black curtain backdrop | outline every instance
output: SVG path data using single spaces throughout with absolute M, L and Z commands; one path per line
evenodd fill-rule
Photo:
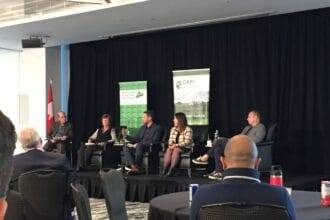
M 291 173 L 323 173 L 330 174 L 330 133 L 329 129 L 330 97 L 329 87 L 330 83 L 330 8 L 223 24 L 194 28 L 118 38 L 99 41 L 75 44 L 70 46 L 70 56 L 71 72 L 69 106 L 69 116 L 74 126 L 76 143 L 87 138 L 99 123 L 99 117 L 104 113 L 109 113 L 113 116 L 115 125 L 119 124 L 119 81 L 147 80 L 149 84 L 149 109 L 155 110 L 160 125 L 167 125 L 171 123 L 174 109 L 173 103 L 172 70 L 199 68 L 211 68 L 210 103 L 210 131 L 214 132 L 215 128 L 220 130 L 221 135 L 228 137 L 240 132 L 246 122 L 246 113 L 254 107 L 262 112 L 264 124 L 278 122 L 278 130 L 277 141 L 274 147 L 274 160 Z

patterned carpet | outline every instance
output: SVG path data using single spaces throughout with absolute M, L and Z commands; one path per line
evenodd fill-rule
M 126 207 L 128 215 L 128 219 L 131 220 L 147 220 L 149 207 L 149 203 L 130 202 L 126 202 Z M 96 199 L 92 198 L 91 197 L 90 202 L 92 213 L 92 219 L 95 220 L 109 220 L 106 207 L 104 199 Z

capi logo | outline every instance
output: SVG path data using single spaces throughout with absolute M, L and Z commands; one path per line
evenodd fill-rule
M 176 87 L 177 89 L 181 89 L 183 87 L 181 86 L 193 84 L 194 82 L 194 80 L 181 80 L 176 82 Z

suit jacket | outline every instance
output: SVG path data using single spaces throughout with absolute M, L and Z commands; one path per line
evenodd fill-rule
M 12 181 L 18 179 L 19 175 L 30 171 L 41 170 L 57 170 L 62 171 L 69 174 L 67 175 L 72 175 L 72 169 L 70 164 L 68 160 L 65 155 L 48 152 L 45 152 L 35 149 L 29 151 L 19 155 L 15 155 L 13 159 L 13 165 L 14 169 L 12 177 Z
M 161 130 L 160 126 L 154 123 L 148 128 L 146 125 L 141 126 L 136 136 L 134 137 L 132 137 L 128 136 L 127 139 L 133 143 L 141 143 L 145 145 L 151 144 L 152 143 L 156 143 L 160 142 L 161 136 Z
M 56 136 L 67 136 L 67 140 L 71 140 L 73 136 L 73 134 L 72 125 L 68 122 L 65 123 L 63 127 L 63 134 L 59 135 L 59 133 L 61 125 L 59 122 L 55 122 L 52 127 L 51 131 L 48 137 L 48 138 L 52 138 Z
M 193 220 L 197 220 L 199 216 L 199 211 L 204 205 L 221 203 L 234 202 L 253 204 L 271 204 L 286 207 L 291 220 L 295 220 L 295 210 L 291 199 L 287 191 L 284 187 L 279 187 L 259 182 L 259 174 L 257 170 L 245 168 L 237 168 L 233 169 L 228 169 L 223 172 L 224 180 L 217 184 L 202 185 L 197 191 L 192 201 L 190 219 Z
M 266 130 L 265 126 L 261 123 L 259 123 L 259 124 L 253 127 L 249 125 L 244 128 L 241 133 L 242 134 L 244 134 L 250 137 L 256 144 L 264 140 L 266 134 Z

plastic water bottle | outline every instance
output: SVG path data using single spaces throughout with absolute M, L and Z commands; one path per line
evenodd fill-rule
M 116 132 L 114 128 L 112 128 L 111 131 L 111 139 L 116 142 L 117 142 L 117 139 Z
M 214 139 L 215 140 L 219 139 L 219 131 L 217 130 L 215 130 Z
M 271 167 L 270 178 L 270 184 L 273 185 L 279 186 L 283 186 L 283 175 L 282 171 L 281 166 L 277 165 L 275 165 Z

